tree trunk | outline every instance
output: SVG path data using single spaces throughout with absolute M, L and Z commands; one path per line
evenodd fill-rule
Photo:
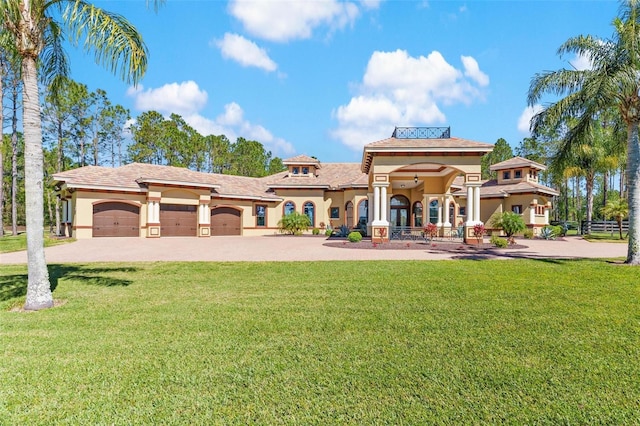
M 3 119 L 4 115 L 2 109 L 4 97 L 4 87 L 3 83 L 5 66 L 3 59 L 0 65 L 0 237 L 4 237 L 4 166 L 3 152 L 4 140 L 4 123 Z
M 58 120 L 57 127 L 57 137 L 58 139 L 56 157 L 56 172 L 59 173 L 63 171 L 63 159 L 64 151 L 63 146 L 64 142 L 62 124 L 61 120 Z M 61 237 L 60 199 L 56 196 L 55 213 L 55 217 L 56 235 Z
M 26 214 L 27 238 L 28 282 L 26 300 L 24 307 L 27 310 L 37 310 L 52 307 L 53 301 L 44 249 L 44 232 L 43 189 L 44 182 L 42 136 L 37 75 L 35 58 L 25 57 L 22 64 L 23 80 L 23 116 L 24 138 Z
M 12 125 L 11 148 L 12 146 L 12 176 L 11 191 L 12 207 L 11 211 L 12 221 L 12 235 L 17 235 L 17 202 L 18 180 L 18 144 L 17 121 L 17 88 L 14 88 L 12 99 L 13 104 Z
M 608 200 L 609 180 L 609 171 L 605 170 L 603 174 L 603 207 L 606 206 Z
M 638 129 L 639 122 L 635 121 L 628 125 L 627 156 L 627 167 L 626 172 L 629 212 L 628 251 L 626 263 L 636 265 L 640 265 L 640 151 Z
M 593 191 L 595 179 L 595 173 L 591 172 L 588 172 L 585 177 L 586 197 L 586 221 L 590 223 L 593 219 L 593 201 L 594 203 Z

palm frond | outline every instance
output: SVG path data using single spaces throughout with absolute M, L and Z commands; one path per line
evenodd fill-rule
M 137 83 L 146 72 L 148 52 L 141 35 L 123 16 L 106 11 L 82 0 L 77 0 L 71 4 L 67 5 L 63 13 L 63 21 L 68 25 L 70 42 L 76 44 L 82 39 L 85 51 L 94 53 L 96 63 L 105 67 L 115 74 L 120 73 L 120 77 L 127 83 Z

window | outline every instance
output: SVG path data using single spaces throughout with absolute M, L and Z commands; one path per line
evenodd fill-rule
M 366 228 L 368 220 L 368 200 L 364 199 L 365 200 L 361 200 L 358 204 L 358 227 L 362 228 L 362 227 Z
M 265 205 L 256 205 L 256 226 L 259 227 L 265 227 L 266 225 L 266 212 L 267 206 Z
M 423 207 L 422 203 L 418 201 L 419 202 L 414 202 L 412 214 L 413 212 L 413 226 L 416 227 L 422 227 L 423 225 Z
M 450 224 L 454 224 L 455 222 L 455 203 L 453 202 L 451 202 L 449 206 L 449 222 Z
M 518 214 L 522 214 L 522 205 L 512 205 L 511 210 L 512 208 L 512 212 Z
M 299 173 L 299 167 L 293 167 L 292 172 L 294 175 L 298 175 Z
M 303 206 L 303 213 L 309 217 L 310 221 L 310 226 L 313 227 L 315 226 L 314 213 L 314 206 L 312 202 L 306 202 Z
M 437 224 L 438 220 L 439 205 L 437 200 L 432 200 L 429 205 L 429 219 L 430 223 Z
M 302 167 L 302 174 L 307 175 L 309 172 L 309 168 L 307 167 Z
M 520 179 L 522 176 L 522 170 L 517 170 L 515 171 L 514 172 L 514 178 L 516 179 Z
M 511 179 L 510 171 L 504 171 L 503 174 L 503 178 L 504 180 L 508 180 Z
M 465 216 L 466 214 L 466 207 L 464 206 L 459 206 L 458 213 L 459 216 Z
M 287 215 L 293 213 L 295 210 L 295 204 L 291 201 L 287 201 L 284 206 L 284 215 Z
M 339 207 L 331 207 L 330 210 L 330 219 L 339 219 Z

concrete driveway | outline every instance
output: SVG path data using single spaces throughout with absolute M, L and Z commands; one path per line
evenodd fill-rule
M 448 251 L 441 251 L 424 244 L 411 249 L 401 246 L 405 243 L 393 242 L 385 244 L 385 248 L 358 249 L 349 247 L 349 242 L 332 247 L 325 245 L 328 241 L 325 237 L 313 236 L 264 236 L 260 237 L 219 237 L 205 238 L 179 237 L 154 239 L 138 238 L 94 238 L 45 248 L 47 263 L 127 262 L 144 261 L 315 261 L 338 260 L 416 260 L 469 259 L 556 258 L 607 258 L 626 257 L 627 245 L 614 243 L 590 243 L 578 237 L 569 237 L 563 240 L 553 241 L 520 239 L 517 243 L 527 248 L 496 250 L 469 250 L 459 249 Z M 0 264 L 21 264 L 27 261 L 26 251 L 0 254 Z

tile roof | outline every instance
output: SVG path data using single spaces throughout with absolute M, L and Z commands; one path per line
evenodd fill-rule
M 315 165 L 316 167 L 320 167 L 320 162 L 318 159 L 302 154 L 284 160 L 282 161 L 284 165 Z
M 493 150 L 494 145 L 455 137 L 445 138 L 396 138 L 393 137 L 371 143 L 364 146 L 362 161 L 361 166 L 364 172 L 368 174 L 375 153 L 386 152 L 410 152 L 425 153 L 430 152 L 434 153 L 449 152 L 461 153 L 466 152 L 487 153 Z
M 359 163 L 323 163 L 323 167 L 317 170 L 315 175 L 308 175 L 292 176 L 285 172 L 263 178 L 261 178 L 267 181 L 270 188 L 311 188 L 342 189 L 348 187 L 359 187 L 368 185 L 368 176 L 361 171 Z
M 541 193 L 547 195 L 554 196 L 559 195 L 559 192 L 552 188 L 536 183 L 524 181 L 512 184 L 498 184 L 496 180 L 484 180 L 480 188 L 480 197 L 505 197 L 511 194 L 522 193 Z M 459 176 L 454 179 L 453 186 L 461 189 L 457 190 L 453 194 L 466 196 L 466 186 L 464 182 L 464 177 Z
M 546 166 L 531 160 L 521 157 L 517 156 L 507 160 L 494 164 L 490 166 L 490 170 L 493 171 L 508 169 L 523 167 L 529 167 L 543 171 L 547 169 Z
M 351 187 L 367 187 L 368 177 L 360 171 L 359 163 L 327 163 L 312 176 L 289 176 L 287 171 L 260 178 L 198 172 L 178 167 L 134 163 L 116 168 L 87 166 L 55 174 L 54 180 L 65 184 L 70 188 L 81 188 L 141 192 L 146 192 L 146 184 L 171 184 L 212 189 L 212 197 L 272 200 L 281 200 L 273 189 L 280 188 L 308 188 L 341 189 Z

